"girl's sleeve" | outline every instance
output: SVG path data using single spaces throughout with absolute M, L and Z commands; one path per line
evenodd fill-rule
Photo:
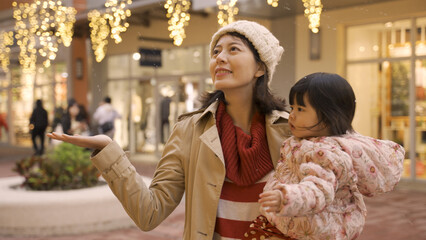
M 314 142 L 307 140 L 302 140 L 298 147 L 293 148 L 291 154 L 294 161 L 300 163 L 293 166 L 295 173 L 299 175 L 300 183 L 294 184 L 276 184 L 273 188 L 282 191 L 283 198 L 281 209 L 276 216 L 299 216 L 317 213 L 321 211 L 334 200 L 336 190 L 340 184 L 354 181 L 353 170 L 350 157 L 335 144 L 328 144 L 324 142 Z
M 182 165 L 182 136 L 183 138 L 182 128 L 175 127 L 165 147 L 163 156 L 158 165 L 153 179 L 149 187 L 145 184 L 143 180 L 129 160 L 124 152 L 116 142 L 111 143 L 94 156 L 92 157 L 92 161 L 102 174 L 114 194 L 121 203 L 127 213 L 141 230 L 147 231 L 152 230 L 162 222 L 179 204 L 183 196 L 185 188 L 184 181 L 184 171 Z

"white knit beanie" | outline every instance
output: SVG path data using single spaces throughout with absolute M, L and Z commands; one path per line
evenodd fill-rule
M 212 37 L 210 45 L 210 58 L 212 55 L 212 53 L 215 46 L 220 37 L 227 33 L 234 32 L 241 34 L 247 38 L 253 45 L 259 54 L 260 58 L 266 65 L 269 79 L 269 84 L 273 76 L 276 66 L 280 60 L 284 49 L 279 44 L 278 40 L 268 29 L 261 25 L 255 22 L 243 20 L 239 20 L 231 23 L 219 29 Z

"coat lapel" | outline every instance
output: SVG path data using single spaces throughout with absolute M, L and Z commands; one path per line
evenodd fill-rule
M 215 125 L 213 125 L 206 131 L 200 136 L 200 140 L 219 158 L 223 163 L 225 163 L 222 149 L 221 144 L 221 143 L 217 129 Z
M 215 118 L 216 111 L 218 107 L 219 101 L 216 101 L 207 108 L 201 115 L 197 122 L 198 124 L 202 119 L 207 120 L 203 118 L 208 118 L 208 122 L 205 128 L 209 128 L 198 138 L 223 162 L 221 163 L 225 164 L 223 153 L 221 145 L 220 139 L 217 128 L 216 129 Z

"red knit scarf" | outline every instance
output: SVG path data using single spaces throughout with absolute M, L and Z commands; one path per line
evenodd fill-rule
M 265 120 L 264 116 L 256 112 L 253 117 L 250 130 L 251 136 L 245 133 L 241 128 L 234 126 L 232 119 L 226 111 L 226 107 L 224 103 L 220 102 L 216 115 L 216 123 L 218 130 L 225 160 L 226 175 L 231 181 L 240 186 L 247 186 L 255 183 L 273 169 L 273 164 L 271 159 L 266 136 L 265 125 Z

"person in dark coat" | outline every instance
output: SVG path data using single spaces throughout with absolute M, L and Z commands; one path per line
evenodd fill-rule
M 45 143 L 44 142 L 46 129 L 48 125 L 48 116 L 47 112 L 43 107 L 43 105 L 42 100 L 38 99 L 36 102 L 36 105 L 31 115 L 30 120 L 30 127 L 33 146 L 35 153 L 35 155 L 42 155 L 44 152 Z M 40 140 L 40 145 L 37 144 L 37 138 L 41 139 Z

